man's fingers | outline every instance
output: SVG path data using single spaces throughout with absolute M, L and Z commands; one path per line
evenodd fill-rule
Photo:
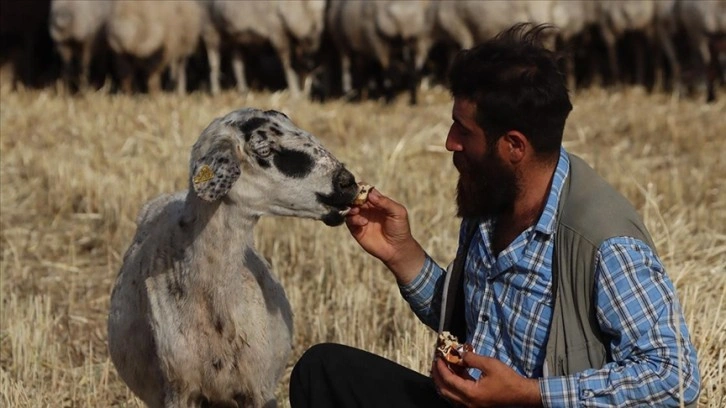
M 466 399 L 465 389 L 467 386 L 467 381 L 460 377 L 449 368 L 443 359 L 437 359 L 432 370 L 432 377 L 437 387 L 438 392 L 445 398 L 451 401 L 464 405 L 466 405 L 465 399 Z
M 500 362 L 496 359 L 489 357 L 484 356 L 471 352 L 465 352 L 462 357 L 462 359 L 464 366 L 479 369 L 483 373 L 489 373 L 493 371 L 496 367 L 495 365 Z
M 464 366 L 469 367 L 476 368 L 484 371 L 488 365 L 488 361 L 489 357 L 482 356 L 477 354 L 473 352 L 463 352 L 462 359 Z
M 405 208 L 399 203 L 388 197 L 382 194 L 375 188 L 371 190 L 368 196 L 368 202 L 378 208 L 383 209 L 387 214 L 392 215 L 396 215 L 400 216 L 405 215 Z
M 361 214 L 355 214 L 351 215 L 349 214 L 345 220 L 346 224 L 352 231 L 363 226 L 367 225 L 369 220 Z

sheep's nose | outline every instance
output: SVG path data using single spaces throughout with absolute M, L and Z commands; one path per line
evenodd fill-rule
M 341 167 L 335 174 L 333 180 L 334 184 L 338 190 L 345 190 L 356 186 L 355 176 L 343 167 Z

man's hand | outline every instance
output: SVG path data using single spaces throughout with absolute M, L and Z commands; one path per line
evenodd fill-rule
M 468 408 L 473 407 L 492 407 L 516 405 L 521 406 L 542 406 L 538 380 L 525 378 L 497 359 L 478 355 L 471 352 L 464 353 L 462 366 L 450 366 L 441 358 L 434 359 L 432 370 L 432 376 L 438 391 L 444 398 Z M 464 368 L 477 368 L 482 372 L 479 380 L 474 380 Z
M 353 207 L 347 215 L 346 224 L 352 235 L 364 250 L 382 261 L 394 274 L 400 284 L 405 284 L 414 279 L 423 266 L 425 258 L 425 253 L 416 240 L 412 237 L 406 207 L 379 193 L 376 188 L 369 193 L 367 202 L 360 206 Z

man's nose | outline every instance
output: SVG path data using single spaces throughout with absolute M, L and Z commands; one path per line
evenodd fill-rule
M 454 152 L 463 150 L 462 147 L 455 134 L 450 130 L 447 136 L 445 144 L 445 148 L 449 151 Z

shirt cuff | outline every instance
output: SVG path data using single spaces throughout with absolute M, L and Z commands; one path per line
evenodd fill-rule
M 405 285 L 399 285 L 399 289 L 402 296 L 412 305 L 422 303 L 430 300 L 430 294 L 426 294 L 424 289 L 425 289 L 432 278 L 434 269 L 435 263 L 427 253 L 423 266 L 417 275 L 412 281 Z
M 555 377 L 545 377 L 539 379 L 540 390 L 543 407 L 574 407 L 578 406 L 578 380 L 576 376 L 557 376 Z

